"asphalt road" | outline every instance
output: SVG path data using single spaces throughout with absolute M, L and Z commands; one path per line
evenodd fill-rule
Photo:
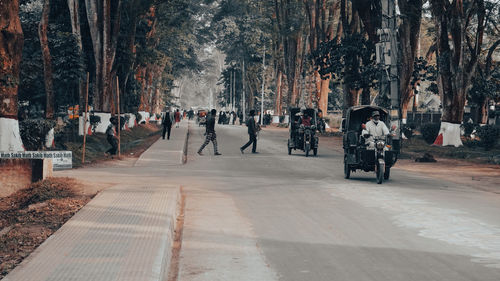
M 408 280 L 443 281 L 500 280 L 500 199 L 498 195 L 393 169 L 390 180 L 378 186 L 373 173 L 356 172 L 349 181 L 343 178 L 342 154 L 320 146 L 318 157 L 305 157 L 303 152 L 297 151 L 289 156 L 286 149 L 287 131 L 267 130 L 262 132 L 258 144 L 259 154 L 240 154 L 239 148 L 247 139 L 245 128 L 234 126 L 216 126 L 221 156 L 213 156 L 213 147 L 208 145 L 202 157 L 194 154 L 203 140 L 202 129 L 192 125 L 189 146 L 189 157 L 186 165 L 165 172 L 169 178 L 182 184 L 186 195 L 185 223 L 180 262 L 179 280 L 362 280 L 404 281 Z

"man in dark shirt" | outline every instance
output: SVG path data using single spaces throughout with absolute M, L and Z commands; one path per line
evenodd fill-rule
M 216 136 L 215 129 L 215 122 L 216 110 L 212 108 L 210 116 L 208 117 L 206 127 L 206 131 L 205 135 L 206 135 L 205 141 L 202 145 L 198 151 L 198 155 L 203 155 L 202 151 L 209 142 L 212 141 L 214 148 L 214 155 L 221 155 L 218 151 Z
M 253 144 L 252 149 L 252 153 L 257 153 L 256 151 L 257 141 L 257 125 L 254 118 L 255 114 L 255 110 L 250 110 L 250 116 L 246 123 L 248 130 L 249 140 L 245 145 L 240 148 L 241 153 L 243 154 L 245 149 L 252 144 Z
M 105 152 L 106 155 L 115 155 L 117 151 L 118 147 L 118 140 L 115 133 L 116 128 L 117 124 L 117 117 L 111 117 L 110 119 L 110 123 L 106 130 L 107 140 L 108 142 L 112 147 Z
M 163 127 L 162 138 L 165 139 L 165 135 L 167 135 L 167 139 L 171 139 L 170 138 L 172 123 L 172 119 L 170 114 L 171 113 L 167 111 L 165 114 L 163 119 L 162 122 Z

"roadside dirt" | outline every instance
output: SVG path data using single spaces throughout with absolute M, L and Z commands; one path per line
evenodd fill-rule
M 100 191 L 114 185 L 113 183 L 96 183 L 91 181 L 68 178 L 60 178 L 54 177 L 34 184 L 7 197 L 0 198 L 0 280 L 4 277 L 32 252 L 93 198 Z M 141 154 L 155 142 L 160 137 L 158 125 L 146 125 L 138 130 L 129 132 L 125 143 L 122 143 L 123 153 L 121 158 L 106 158 L 103 153 L 91 152 L 90 163 L 86 163 L 85 166 L 97 166 L 102 165 L 111 166 L 132 166 Z M 101 147 L 104 140 L 96 141 Z
M 18 264 L 58 229 L 89 201 L 94 195 L 84 194 L 85 186 L 73 179 L 67 178 L 51 178 L 33 184 L 29 187 L 19 191 L 7 197 L 0 198 L 0 279 L 5 276 Z
M 476 189 L 500 194 L 500 165 L 471 163 L 463 160 L 453 159 L 436 158 L 437 162 L 433 163 L 418 163 L 411 159 L 400 159 L 394 168 L 407 171 L 414 172 L 427 176 L 449 181 L 459 184 L 467 185 Z

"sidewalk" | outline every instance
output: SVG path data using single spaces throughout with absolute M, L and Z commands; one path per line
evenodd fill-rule
M 148 150 L 143 153 L 139 159 L 135 164 L 136 167 L 141 167 L 151 165 L 178 165 L 184 162 L 184 152 L 186 141 L 186 136 L 188 132 L 188 125 L 189 121 L 185 119 L 181 123 L 179 128 L 172 127 L 170 140 L 160 138 L 157 142 L 152 145 Z
M 91 280 L 132 280 L 136 281 L 153 280 L 163 280 L 168 273 L 176 219 L 179 211 L 180 190 L 178 186 L 169 185 L 164 177 L 145 181 L 141 174 L 147 172 L 150 167 L 182 164 L 184 146 L 188 129 L 188 122 L 184 121 L 180 128 L 173 128 L 170 141 L 160 139 L 148 149 L 130 169 L 112 167 L 100 168 L 99 172 L 119 177 L 121 173 L 133 173 L 136 179 L 116 185 L 101 192 L 38 248 L 7 276 L 3 280 L 7 281 L 70 280 L 86 281 Z M 65 172 L 64 176 L 83 176 L 93 176 L 85 168 Z

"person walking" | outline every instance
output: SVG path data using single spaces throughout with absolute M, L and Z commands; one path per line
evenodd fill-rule
M 179 124 L 181 120 L 181 115 L 179 111 L 179 109 L 177 109 L 174 116 L 175 118 L 176 128 L 179 128 Z
M 171 113 L 167 111 L 164 116 L 162 122 L 163 127 L 162 138 L 165 139 L 165 135 L 167 135 L 167 139 L 169 140 L 170 138 L 172 123 L 172 119 L 170 114 Z
M 106 133 L 108 143 L 112 146 L 112 147 L 105 152 L 106 156 L 112 155 L 116 155 L 116 154 L 118 147 L 118 140 L 116 136 L 117 117 L 111 117 L 110 120 L 110 124 L 107 128 Z
M 232 125 L 235 125 L 235 122 L 237 117 L 235 112 L 233 111 L 231 112 L 232 120 Z
M 250 116 L 246 122 L 248 129 L 249 140 L 245 145 L 240 148 L 241 153 L 243 154 L 245 149 L 252 144 L 253 144 L 252 149 L 252 153 L 259 153 L 256 151 L 257 143 L 257 130 L 258 132 L 257 125 L 255 119 L 255 110 L 250 110 Z
M 201 146 L 198 151 L 199 156 L 204 154 L 202 152 L 206 145 L 208 145 L 210 141 L 212 141 L 214 148 L 214 155 L 219 156 L 217 155 L 221 155 L 218 151 L 217 140 L 216 138 L 215 125 L 216 109 L 212 109 L 211 112 L 210 116 L 208 116 L 207 122 L 206 124 L 205 141 Z

